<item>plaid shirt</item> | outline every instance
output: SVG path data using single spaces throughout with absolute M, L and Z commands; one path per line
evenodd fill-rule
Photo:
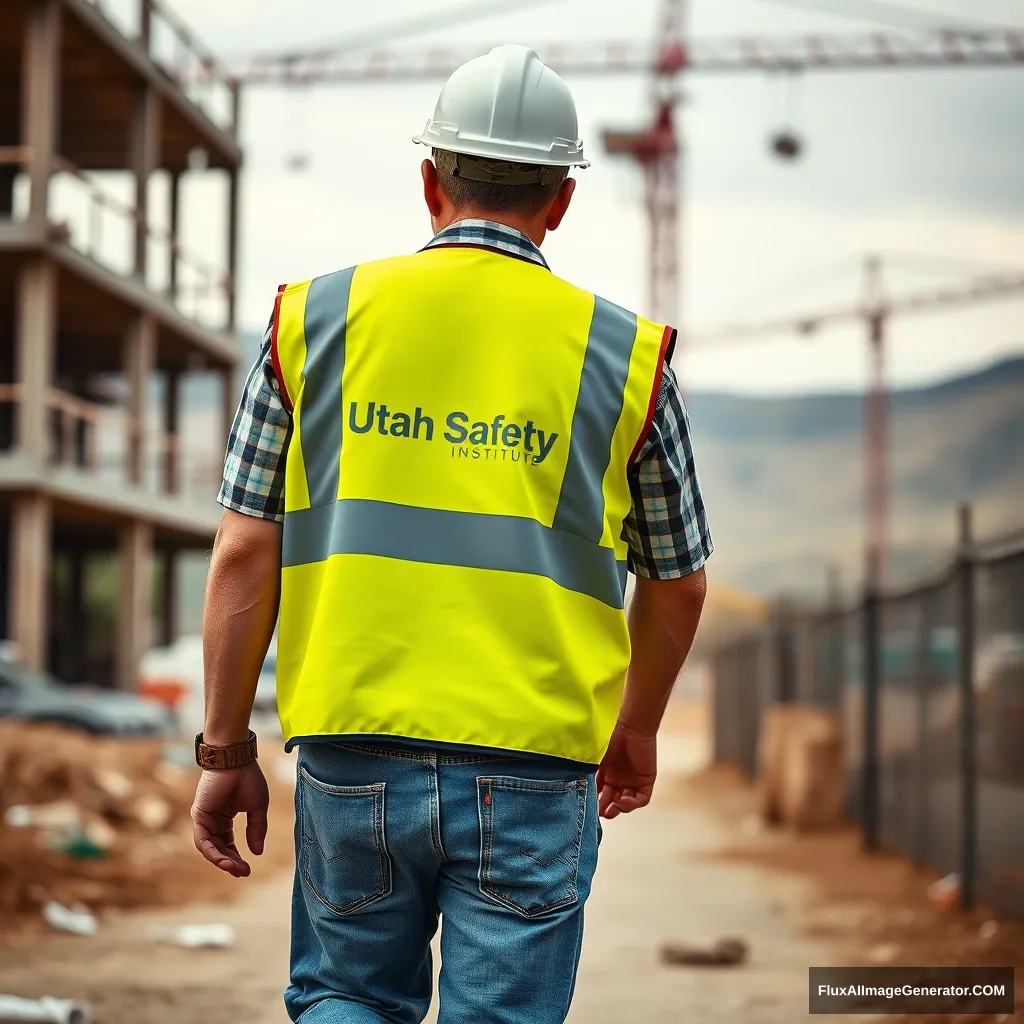
M 652 425 L 628 477 L 633 506 L 623 525 L 623 536 L 628 545 L 630 571 L 654 579 L 679 578 L 700 569 L 713 549 L 691 449 L 689 423 L 678 384 L 671 367 L 665 366 Z M 258 358 L 250 371 L 230 435 L 219 502 L 228 509 L 261 518 L 283 521 L 285 462 L 293 419 L 282 402 L 280 385 L 271 359 L 269 325 Z M 538 247 L 516 229 L 484 220 L 464 220 L 440 232 L 427 246 L 476 244 L 548 266 Z

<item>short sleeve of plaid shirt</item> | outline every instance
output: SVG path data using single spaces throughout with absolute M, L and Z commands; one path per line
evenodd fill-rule
M 691 446 L 689 423 L 676 377 L 670 367 L 665 367 L 650 431 L 628 476 L 633 506 L 622 527 L 629 551 L 629 569 L 635 574 L 654 579 L 674 579 L 700 570 L 713 548 Z M 268 325 L 258 357 L 247 378 L 244 392 L 232 426 L 218 501 L 225 507 L 244 514 L 280 522 L 284 517 L 284 480 L 286 455 L 293 421 L 283 402 L 270 351 L 270 329 Z

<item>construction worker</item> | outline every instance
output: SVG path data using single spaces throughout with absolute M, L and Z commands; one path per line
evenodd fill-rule
M 298 746 L 291 977 L 285 1003 L 293 1022 L 421 1022 L 432 998 L 431 940 L 441 915 L 440 1019 L 451 1024 L 562 1022 L 569 1009 L 601 831 L 599 822 L 648 804 L 656 777 L 656 732 L 696 629 L 705 591 L 703 564 L 711 549 L 680 392 L 668 362 L 675 333 L 565 282 L 550 272 L 539 245 L 562 222 L 575 188 L 568 169 L 587 166 L 567 85 L 526 46 L 502 46 L 456 70 L 417 142 L 432 149 L 421 176 L 435 237 L 423 250 L 281 287 L 260 357 L 249 376 L 230 440 L 220 501 L 227 508 L 214 546 L 203 624 L 208 713 L 196 746 L 203 773 L 193 810 L 196 846 L 214 865 L 238 877 L 250 874 L 231 831 L 235 815 L 245 813 L 248 850 L 263 852 L 269 796 L 248 725 L 256 679 L 278 616 L 278 705 L 286 746 Z M 627 566 L 637 577 L 627 622 L 624 599 Z

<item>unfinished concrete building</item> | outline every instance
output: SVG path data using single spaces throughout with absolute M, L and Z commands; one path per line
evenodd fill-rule
M 161 2 L 140 0 L 124 21 L 115 21 L 109 5 L 83 0 L 4 0 L 0 7 L 0 639 L 10 640 L 21 663 L 69 680 L 132 687 L 144 649 L 175 638 L 175 566 L 182 553 L 209 548 L 218 520 L 217 473 L 235 400 L 235 277 L 240 153 L 237 140 L 238 91 Z M 205 414 L 210 424 L 201 451 L 182 444 L 181 391 L 194 374 L 217 383 Z M 203 260 L 189 255 L 178 234 L 197 178 L 217 183 L 219 207 L 202 212 L 204 252 Z

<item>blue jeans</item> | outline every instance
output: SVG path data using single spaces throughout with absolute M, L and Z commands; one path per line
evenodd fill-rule
M 416 1024 L 427 1014 L 432 992 L 431 939 L 442 916 L 439 1024 L 561 1024 L 568 1013 L 581 949 L 584 907 L 596 867 L 599 830 L 593 772 L 555 761 L 343 743 L 301 745 L 296 793 L 296 870 L 292 908 L 291 984 L 284 996 L 290 1019 L 301 1024 L 384 1022 Z

